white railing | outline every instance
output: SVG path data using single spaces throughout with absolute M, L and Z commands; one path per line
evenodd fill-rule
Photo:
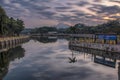
M 80 43 L 76 42 L 70 42 L 70 46 L 71 45 L 82 47 L 91 48 L 95 49 L 104 50 L 116 52 L 120 52 L 120 45 L 116 44 L 118 45 L 114 44 L 116 45 L 110 44 L 105 44 L 97 43 L 93 43 L 79 42 Z
M 0 38 L 0 41 L 6 41 L 10 40 L 19 39 L 28 38 L 30 36 L 18 36 L 16 37 L 4 37 Z

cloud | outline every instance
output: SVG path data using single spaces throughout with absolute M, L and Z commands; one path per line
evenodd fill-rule
M 43 16 L 48 19 L 51 19 L 55 17 L 53 17 L 56 13 L 55 12 L 45 11 L 41 11 L 43 12 L 38 12 L 39 15 Z
M 120 7 L 116 6 L 112 6 L 108 7 L 104 6 L 101 6 L 99 11 L 96 12 L 99 13 L 103 13 L 112 14 L 119 13 L 120 11 Z
M 13 6 L 17 8 L 21 8 L 21 5 L 18 3 L 13 3 Z
M 10 4 L 12 2 L 9 0 L 4 0 L 5 5 L 6 4 Z
M 91 4 L 89 2 L 85 1 L 81 1 L 77 3 L 76 4 L 76 5 L 81 6 L 85 6 Z
M 68 23 L 72 24 L 71 23 L 75 24 L 76 23 L 81 23 L 81 22 L 85 24 L 94 25 L 98 25 L 96 24 L 102 23 L 106 21 L 105 18 L 107 19 L 107 17 L 110 18 L 119 18 L 120 8 L 120 1 L 114 0 L 86 0 L 88 1 L 80 0 L 79 1 L 73 0 L 33 0 L 0 0 L 0 4 L 6 11 L 8 15 L 14 17 L 14 18 L 18 18 L 23 19 L 26 23 L 24 24 L 28 27 L 31 27 L 36 25 L 37 26 L 38 24 L 42 26 L 43 25 L 45 25 L 45 23 L 43 24 L 44 21 L 47 21 L 46 24 L 47 25 L 54 25 L 58 23 L 61 22 Z M 30 22 L 32 21 L 35 20 L 32 25 Z M 56 22 L 58 22 L 57 23 L 53 23 Z M 29 20 L 32 19 L 34 20 Z M 37 23 L 34 22 L 36 21 Z M 25 21 L 26 20 L 28 21 Z
M 62 6 L 60 7 L 55 7 L 55 9 L 59 9 L 64 10 L 71 9 L 71 7 L 67 7 L 63 6 L 65 7 Z

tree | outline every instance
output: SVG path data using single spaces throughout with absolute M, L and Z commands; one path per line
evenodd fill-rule
M 43 33 L 54 32 L 58 30 L 54 27 L 42 26 L 44 27 L 41 27 L 37 28 L 36 33 L 45 34 Z
M 18 19 L 16 21 L 15 30 L 15 34 L 19 35 L 19 34 L 24 28 L 24 22 L 22 20 Z
M 111 20 L 113 21 L 109 21 L 106 23 L 96 26 L 96 32 L 101 33 L 120 33 L 120 21 L 118 20 Z
M 118 20 L 109 21 L 105 23 L 95 26 L 87 26 L 83 24 L 79 24 L 81 23 L 74 25 L 74 26 L 67 29 L 67 33 L 71 33 L 80 34 L 88 34 L 93 33 L 91 34 L 100 33 L 115 33 L 120 34 L 120 20 L 116 19 Z
M 7 19 L 6 13 L 2 7 L 0 5 L 0 34 L 3 35 L 5 34 L 6 24 L 6 17 Z
M 17 34 L 18 36 L 22 30 L 23 30 L 25 26 L 24 27 L 24 22 L 22 20 L 18 19 L 17 20 L 12 17 L 9 18 L 6 14 L 5 10 L 0 6 L 0 35 L 5 35 L 3 36 L 7 35 L 8 36 Z

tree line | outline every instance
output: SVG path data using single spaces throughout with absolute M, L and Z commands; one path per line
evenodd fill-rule
M 8 17 L 4 9 L 0 6 L 0 35 L 3 36 L 10 36 L 19 35 L 20 33 L 24 28 L 24 22 L 23 21 L 19 19 L 15 19 L 12 17 Z
M 38 33 L 42 34 L 50 32 L 54 31 L 53 32 L 57 31 L 55 32 L 59 33 L 74 34 L 89 34 L 104 33 L 113 33 L 120 34 L 120 20 L 117 19 L 117 20 L 108 21 L 108 22 L 95 26 L 87 26 L 84 24 L 79 23 L 74 25 L 75 26 L 70 26 L 69 28 L 63 29 L 58 29 L 55 27 L 53 27 L 45 26 L 34 29 L 34 33 Z
M 45 34 L 51 32 L 57 32 L 57 31 L 56 27 L 44 26 L 42 27 L 36 28 L 32 30 L 33 35 L 34 33 L 41 34 Z
M 108 21 L 108 22 L 95 26 L 87 26 L 83 24 L 78 23 L 80 24 L 76 24 L 73 26 L 69 27 L 66 31 L 66 33 L 70 33 L 79 34 L 86 33 L 84 34 L 89 34 L 102 33 L 113 33 L 120 34 L 120 20 L 117 19 L 117 20 Z

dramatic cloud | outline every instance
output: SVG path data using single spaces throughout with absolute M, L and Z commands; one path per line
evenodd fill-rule
M 100 24 L 109 20 L 119 19 L 120 17 L 120 1 L 118 0 L 76 0 L 78 1 L 74 0 L 0 0 L 0 4 L 6 11 L 8 15 L 15 18 L 19 18 L 23 20 L 24 20 L 26 27 L 37 27 L 45 25 L 55 25 L 59 23 L 65 23 L 73 25 L 77 23 L 83 23 L 89 25 L 95 25 Z

